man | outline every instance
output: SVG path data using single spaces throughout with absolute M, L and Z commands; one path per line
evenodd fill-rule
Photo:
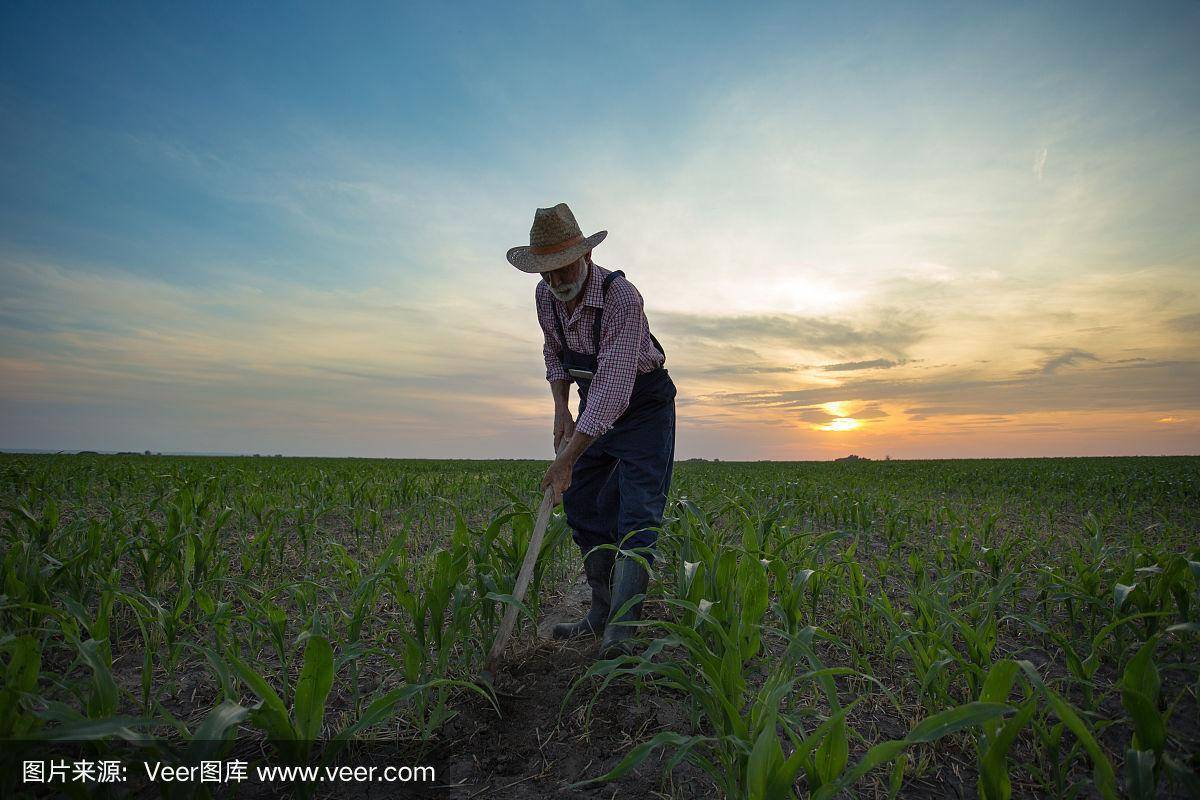
M 563 202 L 551 208 L 537 208 L 530 234 L 530 245 L 510 248 L 507 260 L 521 271 L 543 276 L 535 291 L 537 314 L 544 336 L 543 352 L 554 405 L 554 445 L 557 456 L 543 478 L 542 489 L 553 487 L 561 497 L 574 540 L 580 548 L 592 596 L 590 610 L 582 620 L 555 626 L 555 638 L 602 636 L 601 655 L 609 657 L 629 652 L 634 627 L 620 623 L 640 620 L 640 600 L 618 619 L 609 619 L 631 599 L 646 592 L 648 573 L 633 551 L 651 564 L 673 467 L 676 388 L 664 367 L 665 353 L 648 328 L 641 295 L 620 271 L 612 272 L 593 263 L 590 253 L 608 235 L 606 230 L 584 237 L 569 207 Z M 578 419 L 573 418 L 568 403 L 570 382 L 576 382 L 580 398 Z

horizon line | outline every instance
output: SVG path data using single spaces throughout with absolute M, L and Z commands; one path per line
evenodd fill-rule
M 502 457 L 448 458 L 393 456 L 347 456 L 181 451 L 119 451 L 84 449 L 80 450 L 68 449 L 0 448 L 0 455 L 85 455 L 163 457 L 308 459 L 451 462 L 528 461 L 552 461 L 552 458 Z M 1198 458 L 1200 453 L 1178 454 L 1095 455 L 1013 456 L 974 456 L 910 458 L 898 457 L 872 458 L 851 453 L 844 456 L 824 459 L 734 459 L 695 457 L 676 459 L 674 463 L 700 462 L 715 463 L 831 463 L 840 461 L 903 462 L 941 461 L 1093 459 L 1142 458 Z

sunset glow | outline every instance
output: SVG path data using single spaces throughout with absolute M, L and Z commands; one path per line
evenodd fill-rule
M 334 15 L 334 8 L 246 9 L 234 31 L 215 14 L 192 19 L 159 5 L 69 8 L 39 3 L 8 11 L 0 35 L 4 182 L 0 188 L 0 447 L 442 457 L 548 457 L 553 419 L 533 301 L 537 277 L 513 270 L 504 252 L 526 242 L 534 209 L 568 201 L 586 232 L 610 231 L 593 258 L 636 284 L 678 390 L 676 456 L 739 459 L 913 458 L 1194 453 L 1200 450 L 1200 154 L 1194 133 L 1200 128 L 1200 6 L 1169 3 L 1141 6 L 973 6 L 953 12 L 913 6 L 762 5 L 754 15 L 715 5 L 689 14 L 671 6 L 484 6 L 452 10 L 399 3 L 373 15 Z

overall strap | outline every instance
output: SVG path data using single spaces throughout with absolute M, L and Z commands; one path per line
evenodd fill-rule
M 602 294 L 606 294 L 609 285 L 613 279 L 618 276 L 625 277 L 623 270 L 617 270 L 610 273 L 604 279 L 602 285 Z
M 663 356 L 665 365 L 665 351 L 662 346 L 651 331 L 650 336 L 652 342 L 658 350 Z
M 603 310 L 603 305 L 597 311 L 595 316 L 593 336 L 594 342 L 594 352 L 598 355 L 599 351 Z M 607 291 L 610 284 L 617 276 L 625 277 L 622 270 L 617 270 L 608 274 L 604 279 L 602 283 L 602 302 L 606 299 Z
M 603 306 L 597 312 L 594 323 L 594 333 L 595 353 L 599 354 L 599 347 Z M 602 284 L 602 296 L 606 297 L 608 287 L 612 280 L 619 275 L 624 278 L 626 274 L 621 270 L 616 270 L 607 275 Z M 665 364 L 665 351 L 651 331 L 650 336 L 652 342 L 664 358 Z

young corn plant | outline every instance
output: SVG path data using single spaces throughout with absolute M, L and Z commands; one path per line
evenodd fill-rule
M 397 558 L 382 566 L 380 578 L 391 596 L 408 617 L 408 627 L 398 632 L 403 644 L 398 655 L 388 655 L 396 664 L 408 685 L 426 684 L 435 687 L 431 691 L 412 695 L 411 719 L 423 739 L 428 738 L 455 713 L 449 707 L 452 671 L 457 667 L 456 657 L 468 652 L 467 665 L 474 664 L 485 643 L 475 633 L 474 619 L 479 601 L 470 574 L 471 545 L 465 524 L 456 527 L 449 549 L 441 549 L 432 553 L 415 569 L 408 568 L 407 560 Z M 414 592 L 412 587 L 422 587 L 423 593 Z
M 785 657 L 769 675 L 761 690 L 751 693 L 746 706 L 740 706 L 723 690 L 737 682 L 714 680 L 706 671 L 719 669 L 715 655 L 692 626 L 657 622 L 668 634 L 653 641 L 645 655 L 624 657 L 593 666 L 588 675 L 605 677 L 601 690 L 618 675 L 639 677 L 658 685 L 686 692 L 701 706 L 703 722 L 713 729 L 712 736 L 665 731 L 636 747 L 609 773 L 572 785 L 577 788 L 618 779 L 659 749 L 670 748 L 675 751 L 664 767 L 667 771 L 685 759 L 708 773 L 725 796 L 758 800 L 780 800 L 795 798 L 797 780 L 802 775 L 813 798 L 830 798 L 845 790 L 870 771 L 898 760 L 911 745 L 931 742 L 961 730 L 993 721 L 1012 710 L 1004 703 L 971 703 L 935 714 L 914 727 L 906 737 L 877 745 L 851 767 L 849 763 L 849 735 L 845 715 L 865 698 L 861 696 L 846 706 L 839 704 L 833 684 L 834 676 L 863 676 L 849 668 L 825 668 L 810 655 L 814 669 L 798 673 L 796 666 L 815 632 L 810 628 L 790 643 Z M 815 682 L 832 696 L 833 714 L 811 731 L 805 732 L 797 716 L 782 709 L 796 684 Z M 695 616 L 701 624 L 718 625 L 708 614 L 709 607 L 693 607 L 686 601 L 669 601 Z M 680 646 L 688 657 L 678 660 L 662 656 Z
M 1038 707 L 1038 699 L 1031 691 L 1027 691 L 1013 716 L 1006 719 L 994 719 L 983 723 L 977 740 L 979 775 L 977 782 L 979 797 L 983 800 L 1009 800 L 1012 790 L 1009 772 L 1008 753 L 1017 736 L 1029 723 Z M 1021 666 L 1015 660 L 1005 659 L 996 663 L 988 673 L 980 691 L 979 700 L 984 703 L 1007 703 Z
M 315 741 L 320 738 L 324 723 L 326 702 L 333 683 L 334 671 L 333 651 L 328 639 L 320 635 L 310 635 L 305 644 L 300 672 L 293 695 L 290 712 L 284 701 L 264 677 L 231 652 L 228 657 L 238 676 L 259 699 L 259 703 L 249 710 L 247 718 L 250 723 L 264 731 L 285 758 L 300 761 L 307 761 Z
M 1156 797 L 1166 776 L 1182 790 L 1194 796 L 1200 794 L 1200 781 L 1193 769 L 1167 752 L 1168 732 L 1173 708 L 1163 708 L 1161 697 L 1162 681 L 1153 655 L 1160 642 L 1157 636 L 1140 647 L 1126 665 L 1120 681 L 1121 701 L 1133 728 L 1131 740 L 1125 754 L 1125 789 L 1129 797 L 1140 800 Z
M 218 709 L 224 709 L 221 718 L 223 724 L 244 720 L 265 732 L 281 758 L 294 763 L 314 763 L 323 765 L 332 763 L 352 740 L 368 729 L 393 719 L 399 707 L 423 695 L 454 687 L 470 689 L 491 700 L 482 689 L 465 681 L 438 679 L 419 684 L 404 684 L 372 697 L 361 714 L 332 735 L 322 736 L 327 732 L 326 705 L 334 682 L 336 667 L 332 646 L 326 636 L 311 634 L 306 640 L 302 658 L 302 664 L 292 697 L 291 708 L 262 675 L 232 654 L 229 659 L 239 677 L 260 700 L 248 710 L 228 700 Z M 320 751 L 316 750 L 317 741 L 325 741 Z M 312 788 L 302 785 L 300 789 L 307 793 Z
M 1043 741 L 1050 746 L 1050 755 L 1055 757 L 1052 763 L 1056 768 L 1062 765 L 1058 760 L 1064 728 L 1070 731 L 1087 754 L 1093 765 L 1093 780 L 1096 790 L 1107 800 L 1113 800 L 1116 796 L 1116 780 L 1111 762 L 1097 741 L 1092 730 L 1084 721 L 1076 709 L 1045 683 L 1034 665 L 1024 660 L 1016 660 L 1032 688 L 1040 694 L 1047 710 L 1060 720 L 1055 726 L 1037 725 Z M 1065 791 L 1064 773 L 1060 771 L 1056 772 L 1059 792 Z
M 746 674 L 748 662 L 761 651 L 761 620 L 767 608 L 768 581 L 766 567 L 752 555 L 729 548 L 715 555 L 713 563 L 700 563 L 688 569 L 677 595 L 663 600 L 682 614 L 682 621 L 642 620 L 635 625 L 660 629 L 666 634 L 653 642 L 643 657 L 626 656 L 597 663 L 583 678 L 602 678 L 600 691 L 619 676 L 637 676 L 686 693 L 692 703 L 696 720 L 705 719 L 716 733 L 715 737 L 674 739 L 667 735 L 659 743 L 639 751 L 638 763 L 658 747 L 670 741 L 715 776 L 726 775 L 735 797 L 746 779 L 746 745 L 759 735 L 753 726 L 767 724 L 763 712 L 747 714 Z M 656 655 L 676 648 L 686 653 L 686 659 L 655 659 Z M 706 594 L 713 598 L 693 602 L 683 598 Z M 767 696 L 780 689 L 777 681 Z M 642 599 L 635 596 L 627 606 Z M 577 681 L 571 692 L 583 684 Z
M 0 739 L 16 739 L 31 736 L 42 722 L 27 709 L 27 702 L 37 694 L 42 657 L 41 644 L 38 638 L 28 634 L 11 637 L 0 646 L 7 656 L 4 665 L 4 682 L 0 692 Z

